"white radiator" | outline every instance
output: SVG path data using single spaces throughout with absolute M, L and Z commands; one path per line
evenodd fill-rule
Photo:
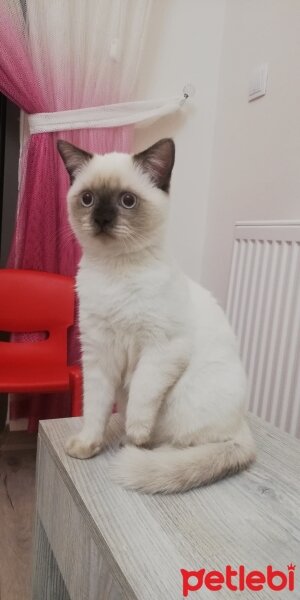
M 298 222 L 253 222 L 236 224 L 227 306 L 227 314 L 238 338 L 241 356 L 249 377 L 249 410 L 282 429 L 300 438 L 300 221 Z

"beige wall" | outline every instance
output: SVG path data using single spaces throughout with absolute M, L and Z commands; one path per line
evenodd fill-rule
M 227 7 L 219 86 L 210 191 L 208 196 L 206 232 L 203 267 L 203 282 L 211 288 L 221 302 L 225 305 L 231 256 L 234 223 L 238 220 L 257 220 L 300 219 L 300 0 L 228 0 Z M 269 75 L 267 95 L 249 104 L 247 98 L 249 80 L 252 69 L 262 62 L 269 62 Z
M 218 82 L 224 19 L 225 0 L 154 0 L 154 7 L 145 54 L 142 61 L 138 94 L 140 98 L 157 98 L 173 96 L 181 93 L 185 83 L 191 82 L 195 85 L 197 93 L 186 116 L 177 115 L 163 119 L 148 128 L 137 130 L 135 148 L 139 150 L 165 136 L 173 136 L 176 143 L 176 163 L 172 183 L 171 208 L 169 234 L 169 245 L 173 254 L 187 273 L 200 280 L 204 236 L 205 232 L 205 216 L 209 185 Z

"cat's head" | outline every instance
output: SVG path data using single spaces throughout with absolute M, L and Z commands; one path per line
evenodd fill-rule
M 71 185 L 67 198 L 70 224 L 82 247 L 94 251 L 105 249 L 114 254 L 127 253 L 151 246 L 161 240 L 168 211 L 168 194 L 175 155 L 175 147 L 172 139 L 166 138 L 161 140 L 143 152 L 133 155 L 113 152 L 105 155 L 92 154 L 65 141 L 59 140 L 57 146 L 70 177 Z

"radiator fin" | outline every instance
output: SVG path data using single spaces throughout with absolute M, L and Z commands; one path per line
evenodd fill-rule
M 236 225 L 227 306 L 227 313 L 238 339 L 241 356 L 249 378 L 249 395 L 248 406 L 249 410 L 282 429 L 300 438 L 300 223 L 270 223 L 241 223 Z

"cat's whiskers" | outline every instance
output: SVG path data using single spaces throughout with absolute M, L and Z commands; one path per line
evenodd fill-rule
M 128 237 L 129 239 L 128 233 L 129 235 L 129 230 L 126 226 L 122 226 L 123 228 L 121 231 L 127 235 L 118 235 L 118 240 L 120 240 L 126 254 L 130 251 L 130 247 L 128 243 Z
M 126 234 L 129 233 L 130 229 L 125 225 L 116 225 L 114 228 L 114 232 L 123 234 L 122 233 Z
M 127 235 L 127 239 L 134 242 L 143 242 L 141 243 L 147 242 L 147 239 L 142 235 L 135 230 L 136 231 L 129 230 Z

